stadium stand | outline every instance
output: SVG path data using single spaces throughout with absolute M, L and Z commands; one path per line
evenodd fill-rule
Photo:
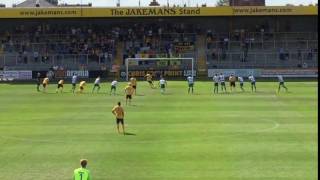
M 52 3 L 46 0 L 25 0 L 27 1 L 23 1 L 23 2 L 16 5 L 14 6 L 17 7 L 55 7 L 57 3 L 57 0 L 56 2 L 52 2 Z
M 318 67 L 318 36 L 316 23 L 311 23 L 317 20 L 317 16 L 297 16 L 289 17 L 285 16 L 276 18 L 267 16 L 262 18 L 256 17 L 240 17 L 229 20 L 225 17 L 192 17 L 185 19 L 168 17 L 164 18 L 149 18 L 123 19 L 120 23 L 115 19 L 89 19 L 51 19 L 22 21 L 18 19 L 13 21 L 2 21 L 7 29 L 0 28 L 0 67 L 9 70 L 46 70 L 51 67 L 65 69 L 83 69 L 92 70 L 111 69 L 112 65 L 120 65 L 123 69 L 125 58 L 181 57 L 196 58 L 196 65 L 199 69 L 220 68 L 289 68 Z M 141 63 L 133 68 L 140 69 L 148 68 L 150 64 Z M 182 64 L 178 68 L 186 69 L 190 65 Z

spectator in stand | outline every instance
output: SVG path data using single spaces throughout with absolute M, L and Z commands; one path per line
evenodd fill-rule
M 23 63 L 26 64 L 28 63 L 28 55 L 27 51 L 23 51 Z
M 239 41 L 240 39 L 240 33 L 238 29 L 237 28 L 234 32 L 234 37 L 236 41 Z
M 281 60 L 285 60 L 285 52 L 283 48 L 280 48 L 279 51 L 279 59 Z
M 307 58 L 307 60 L 312 60 L 313 58 L 313 50 L 311 47 L 308 51 Z
M 226 37 L 223 39 L 224 47 L 227 51 L 229 48 L 229 39 L 230 38 Z
M 302 54 L 301 49 L 298 49 L 297 52 L 297 56 L 298 60 L 302 60 Z
M 208 36 L 206 40 L 207 44 L 207 49 L 210 49 L 212 44 L 212 38 Z
M 34 60 L 34 62 L 37 63 L 39 59 L 39 53 L 36 51 L 35 50 L 33 54 Z
M 213 34 L 211 29 L 208 29 L 207 32 L 207 37 L 213 38 Z
M 285 50 L 285 60 L 289 60 L 290 56 L 289 51 L 287 50 Z
M 265 31 L 263 27 L 261 27 L 260 32 L 261 41 L 263 44 L 264 38 L 264 33 Z
M 211 56 L 212 60 L 215 60 L 217 55 L 216 56 L 217 53 L 215 47 L 212 51 Z

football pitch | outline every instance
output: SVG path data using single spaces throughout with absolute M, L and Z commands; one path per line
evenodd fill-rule
M 55 94 L 56 84 L 49 84 L 48 93 L 37 93 L 35 85 L 0 84 L 0 176 L 2 180 L 68 180 L 72 178 L 73 170 L 79 167 L 79 159 L 88 158 L 88 167 L 94 180 L 187 180 L 192 179 L 225 180 L 290 180 L 318 180 L 318 147 L 318 114 L 318 82 L 286 82 L 289 92 L 276 94 L 278 82 L 257 82 L 257 93 L 251 93 L 249 82 L 245 84 L 246 92 L 242 93 L 237 86 L 237 92 L 213 94 L 213 82 L 196 82 L 194 95 L 187 94 L 187 83 L 183 81 L 169 81 L 166 94 L 161 96 L 159 88 L 151 89 L 146 82 L 138 82 L 138 95 L 133 97 L 132 106 L 126 106 L 123 89 L 126 84 L 120 83 L 117 90 L 118 96 L 109 96 L 110 84 L 103 84 L 99 94 L 91 94 L 92 84 L 87 85 L 84 94 L 72 95 L 70 84 L 66 84 L 63 94 Z M 118 134 L 116 130 L 115 119 L 111 112 L 112 107 L 120 100 L 125 110 L 125 119 L 127 135 Z

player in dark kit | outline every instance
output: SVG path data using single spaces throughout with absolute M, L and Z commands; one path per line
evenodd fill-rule
M 229 78 L 230 88 L 231 93 L 233 90 L 235 90 L 236 82 L 236 78 L 232 73 Z

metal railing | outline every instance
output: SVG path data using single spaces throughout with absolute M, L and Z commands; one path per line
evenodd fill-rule
M 207 62 L 208 68 L 262 68 L 281 67 L 285 68 L 302 66 L 305 62 L 309 67 L 318 67 L 318 52 L 310 53 L 305 52 L 299 53 L 285 53 L 281 55 L 281 58 L 279 53 L 250 53 L 246 54 L 239 52 L 237 53 L 217 53 L 214 58 L 210 55 L 207 56 Z
M 92 56 L 88 54 L 48 54 L 50 55 L 37 57 L 31 56 L 9 55 L 0 55 L 0 67 L 11 66 L 23 65 L 32 67 L 43 66 L 62 66 L 66 67 L 70 66 L 72 67 L 80 65 L 98 65 L 96 66 L 103 65 L 111 65 L 113 61 L 113 59 L 109 58 L 107 58 L 101 55 L 99 56 Z
M 215 33 L 211 34 L 217 39 L 229 38 L 231 40 L 236 40 L 238 35 L 239 39 L 242 35 L 245 38 L 253 38 L 259 40 L 263 39 L 272 40 L 295 40 L 299 39 L 304 40 L 318 39 L 318 33 L 316 32 L 263 32 L 265 33 L 257 32 L 242 32 L 244 33 L 234 31 L 234 32 Z
M 316 32 L 267 32 L 267 31 L 263 33 L 259 32 L 252 32 L 245 31 L 243 34 L 248 38 L 258 38 L 262 37 L 261 35 L 265 36 L 265 38 L 279 39 L 296 40 L 296 38 L 315 39 L 319 38 L 318 37 L 318 33 Z M 40 38 L 40 39 L 51 40 L 64 40 L 69 37 L 74 36 L 73 34 L 69 33 L 65 33 L 63 34 L 40 34 L 36 36 Z M 213 33 L 216 38 L 223 38 L 227 37 L 230 39 L 234 39 L 234 38 L 237 34 L 241 34 L 240 29 L 238 33 L 233 30 L 233 32 L 215 32 Z M 35 35 L 31 33 L 25 33 L 21 34 L 11 34 L 10 36 L 14 39 L 18 40 L 22 39 L 26 39 L 26 35 L 28 37 L 35 37 Z M 168 33 L 164 31 L 162 34 L 163 36 L 172 35 L 174 35 L 172 36 L 184 34 L 186 36 L 191 35 L 196 33 Z M 153 35 L 158 35 L 158 32 L 153 32 Z M 4 37 L 6 35 L 4 34 L 0 34 L 0 35 Z M 105 33 L 108 34 L 112 34 L 110 31 L 109 33 Z
M 318 47 L 318 40 L 285 40 L 261 41 L 252 41 L 252 40 L 248 42 L 248 49 L 251 50 L 277 50 L 281 48 L 293 50 L 291 49 L 298 49 L 303 50 L 312 48 L 313 49 L 317 49 Z M 228 43 L 224 43 L 223 41 L 215 41 L 213 42 L 207 42 L 207 49 L 216 49 L 223 48 L 229 51 L 236 50 L 240 50 L 245 47 L 244 43 L 240 41 L 228 41 Z

